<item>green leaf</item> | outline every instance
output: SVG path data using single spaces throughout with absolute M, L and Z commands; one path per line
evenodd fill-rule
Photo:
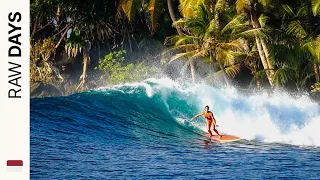
M 244 24 L 249 22 L 246 20 L 246 16 L 242 14 L 241 14 L 239 15 L 238 15 L 231 20 L 227 25 L 226 24 L 222 30 L 221 31 L 223 35 L 226 31 L 234 29 L 236 27 L 247 25 L 248 24 Z
M 314 16 L 316 16 L 320 14 L 320 0 L 312 0 L 312 9 Z
M 273 80 L 274 84 L 278 86 L 283 85 L 289 81 L 290 80 L 290 76 L 292 76 L 293 70 L 289 67 L 282 67 L 278 69 L 277 69 L 274 75 L 274 79 Z
M 295 20 L 297 21 L 292 21 L 288 26 L 287 33 L 290 34 L 295 35 L 297 37 L 304 38 L 307 34 L 305 30 L 302 26 L 300 22 L 301 21 Z

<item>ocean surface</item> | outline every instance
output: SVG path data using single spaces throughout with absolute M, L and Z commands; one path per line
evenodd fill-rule
M 199 84 L 178 83 L 168 79 L 149 79 L 142 82 L 109 87 L 103 87 L 85 92 L 63 97 L 39 98 L 31 99 L 31 179 L 284 179 L 320 179 L 320 105 L 314 102 L 306 95 L 292 96 L 280 91 L 271 95 L 266 92 L 243 94 L 238 92 L 236 88 L 215 88 L 207 85 Z M 206 121 L 202 116 L 191 123 L 190 119 L 195 115 L 203 110 L 205 105 L 209 105 L 216 118 L 220 133 L 241 136 L 241 141 L 226 143 L 217 143 L 203 136 L 206 132 Z

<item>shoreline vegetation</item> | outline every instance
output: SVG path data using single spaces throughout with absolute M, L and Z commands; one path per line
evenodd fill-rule
M 150 77 L 160 77 L 165 76 L 173 79 L 184 78 L 191 82 L 202 81 L 214 86 L 225 85 L 235 85 L 241 89 L 254 90 L 281 88 L 291 92 L 309 92 L 310 96 L 319 101 L 320 94 L 320 0 L 294 0 L 290 1 L 278 0 L 196 0 L 118 0 L 114 1 L 98 0 L 93 1 L 75 0 L 31 0 L 30 9 L 31 13 L 30 28 L 30 69 L 31 97 L 63 96 L 110 84 L 117 84 L 143 80 Z

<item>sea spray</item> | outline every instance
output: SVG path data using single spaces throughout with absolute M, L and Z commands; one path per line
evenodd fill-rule
M 239 92 L 236 88 L 227 88 L 221 89 L 203 84 L 179 83 L 167 78 L 161 79 L 149 79 L 139 83 L 134 83 L 96 89 L 99 91 L 119 91 L 126 93 L 134 94 L 141 91 L 141 87 L 145 92 L 145 96 L 150 98 L 154 96 L 159 96 L 170 113 L 176 120 L 180 124 L 197 128 L 205 133 L 206 129 L 206 123 L 204 118 L 200 118 L 191 123 L 190 120 L 195 114 L 203 111 L 204 105 L 209 105 L 212 112 L 213 112 L 219 126 L 218 130 L 226 134 L 231 134 L 244 138 L 242 139 L 272 143 L 283 143 L 297 145 L 303 145 L 320 146 L 320 137 L 317 136 L 317 128 L 320 127 L 320 118 L 319 105 L 311 100 L 308 96 L 304 95 L 294 97 L 283 91 L 276 91 L 271 94 L 263 91 L 243 94 Z

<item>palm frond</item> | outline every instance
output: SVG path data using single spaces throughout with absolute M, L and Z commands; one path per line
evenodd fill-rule
M 167 45 L 171 45 L 178 46 L 188 44 L 197 44 L 197 41 L 198 43 L 200 39 L 199 38 L 195 36 L 183 35 L 174 35 L 176 36 L 171 36 L 166 38 L 164 44 Z
M 289 67 L 282 67 L 278 69 L 275 72 L 274 76 L 273 83 L 278 86 L 283 85 L 288 82 L 289 82 L 289 81 L 291 77 L 293 72 L 292 72 L 293 70 Z
M 239 40 L 240 39 L 235 39 L 237 40 L 234 40 L 230 42 L 222 42 L 217 45 L 220 47 L 226 49 L 234 49 L 239 50 L 243 49 L 243 45 L 242 44 Z
M 293 17 L 294 15 L 295 17 L 295 15 L 292 9 L 289 5 L 285 4 L 282 4 L 282 8 L 284 9 L 286 13 Z
M 179 59 L 180 58 L 186 57 L 190 57 L 197 53 L 197 50 L 192 50 L 194 51 L 183 52 L 185 53 L 179 53 L 172 57 L 169 62 L 172 62 Z
M 302 47 L 307 50 L 308 50 L 309 53 L 314 57 L 316 62 L 320 62 L 320 35 L 317 39 L 313 39 L 305 43 Z
M 189 49 L 187 50 L 192 49 L 200 49 L 200 45 L 198 44 L 183 44 L 181 45 L 172 47 L 175 49 L 182 49 L 186 50 Z
M 204 57 L 206 52 L 199 49 L 196 49 L 195 52 L 195 54 L 191 56 L 191 59 L 196 59 L 197 58 Z
M 238 36 L 243 37 L 249 38 L 250 39 L 254 39 L 255 37 L 255 35 L 257 35 L 263 38 L 266 38 L 267 37 L 265 33 L 263 32 L 263 28 L 257 28 L 255 29 L 250 29 L 239 33 Z
M 272 45 L 271 48 L 271 53 L 276 62 L 277 62 L 279 68 L 280 67 L 287 66 L 292 68 L 293 69 L 297 70 L 298 69 L 302 66 L 303 62 L 304 59 L 308 59 L 307 56 L 307 52 L 299 45 L 301 44 L 297 44 L 291 47 L 286 46 L 288 45 L 278 44 L 280 45 Z
M 213 10 L 217 13 L 219 13 L 224 10 L 225 7 L 227 2 L 226 0 L 217 0 L 215 6 L 215 10 Z
M 305 30 L 302 26 L 300 22 L 301 21 L 296 20 L 294 21 L 292 21 L 288 26 L 287 33 L 289 34 L 296 35 L 294 36 L 302 38 L 306 36 L 307 34 Z
M 299 83 L 303 86 L 307 83 L 307 79 L 308 80 L 314 76 L 316 74 L 312 73 L 310 73 L 308 74 L 302 78 L 301 82 Z
M 249 10 L 251 9 L 251 5 L 250 5 L 252 1 L 253 0 L 237 0 L 236 3 L 236 8 L 237 12 L 241 12 L 245 10 Z
M 204 0 L 180 0 L 180 2 L 179 9 L 181 13 L 183 16 L 184 17 L 189 17 L 193 16 L 196 12 L 197 8 L 202 4 L 204 3 Z
M 269 17 L 263 14 L 258 18 L 260 19 L 258 19 L 260 24 L 262 28 L 265 28 L 266 26 L 266 24 L 269 19 Z
M 310 12 L 310 8 L 308 4 L 306 3 L 302 3 L 299 7 L 297 12 L 296 15 L 298 17 L 306 17 L 308 16 Z
M 182 18 L 180 18 L 180 19 L 172 23 L 172 26 L 175 27 L 182 27 L 183 28 L 185 26 L 186 22 L 186 20 Z
M 187 20 L 186 23 L 187 28 L 191 30 L 192 33 L 197 35 L 201 35 L 205 33 L 207 28 L 206 26 L 207 26 L 205 22 L 197 20 L 198 19 L 189 19 L 191 20 Z
M 239 64 L 235 65 L 234 65 L 226 67 L 224 69 L 226 73 L 229 77 L 234 78 L 239 74 L 241 69 L 241 65 Z M 218 75 L 223 75 L 223 70 L 219 70 L 219 71 L 214 74 Z
M 231 20 L 227 25 L 225 25 L 221 31 L 221 32 L 223 35 L 226 31 L 234 29 L 236 27 L 242 26 L 245 25 L 246 22 L 249 22 L 246 20 L 246 16 L 244 14 L 240 14 L 238 15 Z
M 312 0 L 312 9 L 313 13 L 315 16 L 320 14 L 320 0 Z
M 217 51 L 217 59 L 225 66 L 231 65 L 235 64 L 235 55 L 233 51 L 226 49 L 218 48 Z
M 186 18 L 185 19 L 185 28 L 187 28 L 191 33 L 196 35 L 198 36 L 202 36 L 208 32 L 208 27 L 210 26 L 210 22 L 211 16 L 210 12 L 204 5 L 200 5 L 197 10 L 194 16 L 193 16 Z
M 199 41 L 199 38 L 194 36 L 182 35 L 177 36 L 180 38 L 175 42 L 175 46 L 177 46 L 187 44 L 194 44 L 194 43 Z
M 228 76 L 234 78 L 239 74 L 241 69 L 241 65 L 239 64 L 235 65 L 233 65 L 226 68 L 225 69 L 226 72 Z
M 174 45 L 177 40 L 179 39 L 179 35 L 173 35 L 175 36 L 170 36 L 165 39 L 164 41 L 164 45 L 170 46 Z
M 100 20 L 98 21 L 97 21 L 95 29 L 96 31 L 95 33 L 98 39 L 103 41 L 103 40 L 112 38 L 113 36 L 114 38 L 113 26 L 107 22 L 105 22 L 101 20 Z
M 208 37 L 212 34 L 210 33 L 214 32 L 214 30 L 219 28 L 218 25 L 219 27 L 219 23 L 217 23 L 215 18 L 212 18 L 211 22 L 210 20 L 208 24 L 210 25 L 207 27 L 205 37 L 209 38 Z

